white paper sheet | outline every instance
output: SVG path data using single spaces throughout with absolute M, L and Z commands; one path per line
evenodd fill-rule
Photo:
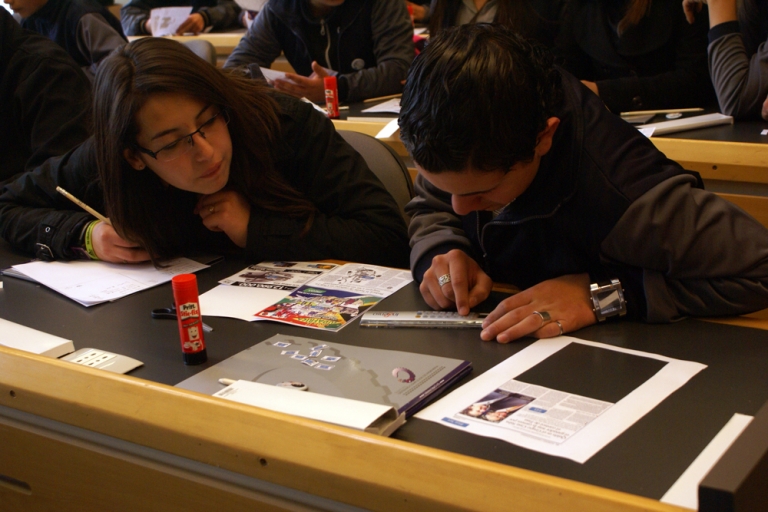
M 388 122 L 386 126 L 379 131 L 376 136 L 377 139 L 387 139 L 393 136 L 399 129 L 399 123 L 397 118 Z
M 699 363 L 678 360 L 662 356 L 564 336 L 541 340 L 536 342 L 417 414 L 416 417 L 475 434 L 500 439 L 525 448 L 583 463 L 627 429 L 706 366 Z M 514 416 L 495 425 L 491 422 L 469 419 L 462 412 L 527 370 L 532 368 L 571 343 L 578 343 L 590 346 L 659 360 L 667 363 L 658 372 L 616 403 L 605 407 L 599 403 L 591 404 L 591 397 L 584 397 L 585 408 L 593 406 L 599 411 L 578 431 L 571 434 L 554 432 L 553 435 L 564 435 L 565 440 L 558 443 L 545 440 L 547 436 L 535 436 L 506 428 L 514 420 Z M 526 413 L 543 411 L 536 401 L 531 401 L 521 411 Z M 567 394 L 570 390 L 553 390 Z
M 270 84 L 277 80 L 290 81 L 286 76 L 285 72 L 268 68 L 260 67 L 260 70 L 266 79 Z
M 56 358 L 74 351 L 74 346 L 72 341 L 6 320 L 0 318 L 0 344 L 8 347 L 33 353 Z
M 392 406 L 388 406 L 340 397 L 290 389 L 243 380 L 239 380 L 213 395 L 222 398 L 275 411 L 326 422 L 361 430 L 388 436 L 398 427 L 404 423 L 404 413 L 399 416 Z M 387 421 L 381 422 L 385 417 Z M 373 426 L 379 426 L 378 430 Z
M 188 18 L 192 11 L 192 6 L 188 7 L 164 7 L 151 9 L 149 22 L 152 35 L 156 37 L 170 35 L 174 35 L 182 23 Z
M 209 266 L 186 258 L 169 261 L 166 268 L 156 269 L 150 262 L 138 264 L 117 264 L 98 261 L 87 261 L 83 260 L 42 262 L 38 261 L 12 267 L 46 286 L 85 306 L 89 306 L 117 299 L 158 285 L 170 281 L 174 275 L 185 273 L 193 273 Z
M 384 112 L 400 114 L 400 98 L 393 98 L 363 110 L 360 112 L 367 113 L 379 113 Z
M 735 413 L 722 429 L 692 463 L 660 500 L 663 502 L 692 509 L 698 510 L 698 485 L 716 463 L 750 423 L 754 417 Z

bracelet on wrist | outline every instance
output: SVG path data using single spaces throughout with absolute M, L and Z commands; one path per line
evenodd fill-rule
M 89 223 L 86 228 L 85 232 L 84 241 L 84 247 L 86 252 L 91 260 L 97 260 L 101 259 L 97 256 L 93 246 L 93 231 L 96 225 L 102 221 L 96 220 Z

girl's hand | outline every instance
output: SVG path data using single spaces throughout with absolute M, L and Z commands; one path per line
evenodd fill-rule
M 196 206 L 194 212 L 202 218 L 203 223 L 209 230 L 223 232 L 238 246 L 244 249 L 246 245 L 251 206 L 243 195 L 237 192 L 229 190 L 224 190 L 213 194 L 201 197 Z
M 589 292 L 589 274 L 564 275 L 563 276 L 542 282 L 502 301 L 484 322 L 481 336 L 483 340 L 496 340 L 501 343 L 506 343 L 528 335 L 540 338 L 553 337 L 566 332 L 571 332 L 595 323 L 596 319 L 592 310 L 591 299 Z M 549 313 L 550 320 L 542 319 L 542 313 Z
M 104 222 L 98 222 L 94 227 L 92 233 L 92 241 L 93 249 L 99 259 L 103 261 L 118 263 L 136 263 L 150 260 L 149 254 L 137 244 L 127 241 L 120 237 L 112 226 Z

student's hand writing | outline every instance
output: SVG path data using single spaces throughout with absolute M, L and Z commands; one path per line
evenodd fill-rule
M 286 93 L 300 98 L 304 97 L 316 103 L 325 101 L 325 92 L 323 78 L 329 75 L 326 69 L 313 60 L 312 65 L 313 72 L 310 77 L 306 77 L 292 73 L 286 73 L 287 80 L 274 80 L 274 87 L 279 90 Z
M 197 34 L 201 32 L 205 27 L 205 23 L 204 19 L 202 15 L 198 13 L 193 13 L 180 25 L 176 32 L 176 35 L 182 35 L 186 33 L 190 33 Z
M 455 306 L 460 315 L 468 315 L 470 310 L 489 296 L 492 286 L 492 280 L 471 257 L 461 250 L 455 249 L 445 254 L 436 256 L 432 259 L 432 265 L 425 273 L 420 287 L 420 291 L 427 304 L 434 309 L 441 310 Z M 439 277 L 450 274 L 450 282 L 440 286 Z
M 194 212 L 202 218 L 204 224 L 209 230 L 224 232 L 238 246 L 244 248 L 246 245 L 251 206 L 244 196 L 236 191 L 224 190 L 213 194 L 201 197 L 196 206 Z
M 543 338 L 560 335 L 560 325 L 565 333 L 596 323 L 596 319 L 592 310 L 589 292 L 589 275 L 585 273 L 563 276 L 542 282 L 502 301 L 483 323 L 482 339 L 487 341 L 495 339 L 501 343 L 506 343 L 527 335 Z M 551 321 L 544 321 L 535 311 L 549 313 Z
M 100 260 L 115 263 L 136 263 L 150 260 L 149 254 L 137 244 L 127 241 L 118 235 L 114 228 L 110 225 L 104 222 L 98 222 L 93 229 L 92 234 L 92 243 L 94 251 Z

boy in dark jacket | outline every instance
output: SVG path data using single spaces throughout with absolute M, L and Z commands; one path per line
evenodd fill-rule
M 54 42 L 36 33 L 22 29 L 7 10 L 0 8 L 0 140 L 3 148 L 0 160 L 0 187 L 16 175 L 40 165 L 50 157 L 63 154 L 87 138 L 89 134 L 91 99 L 91 84 L 70 56 Z
M 339 100 L 351 102 L 400 92 L 409 66 L 414 57 L 413 30 L 404 0 L 285 0 L 280 2 L 268 1 L 226 62 L 225 67 L 247 66 L 254 63 L 268 68 L 282 51 L 297 74 L 288 73 L 287 80 L 275 80 L 275 87 L 281 91 L 317 102 L 324 101 L 323 78 L 329 74 L 337 74 Z
M 768 230 L 733 204 L 701 189 L 699 179 L 659 152 L 650 141 L 630 125 L 606 110 L 600 99 L 567 72 L 553 66 L 550 53 L 500 26 L 467 25 L 443 31 L 413 63 L 401 102 L 400 134 L 418 169 L 416 196 L 405 210 L 411 214 L 411 267 L 425 301 L 435 309 L 456 308 L 462 315 L 489 296 L 492 281 L 510 283 L 524 290 L 500 303 L 484 322 L 481 339 L 508 342 L 523 336 L 552 337 L 619 316 L 663 323 L 689 316 L 739 315 L 768 307 Z
M 95 0 L 9 0 L 8 2 L 12 9 L 23 18 L 22 27 L 39 33 L 51 39 L 64 48 L 91 80 L 94 75 L 98 63 L 116 48 L 127 42 L 119 21 L 104 7 Z

